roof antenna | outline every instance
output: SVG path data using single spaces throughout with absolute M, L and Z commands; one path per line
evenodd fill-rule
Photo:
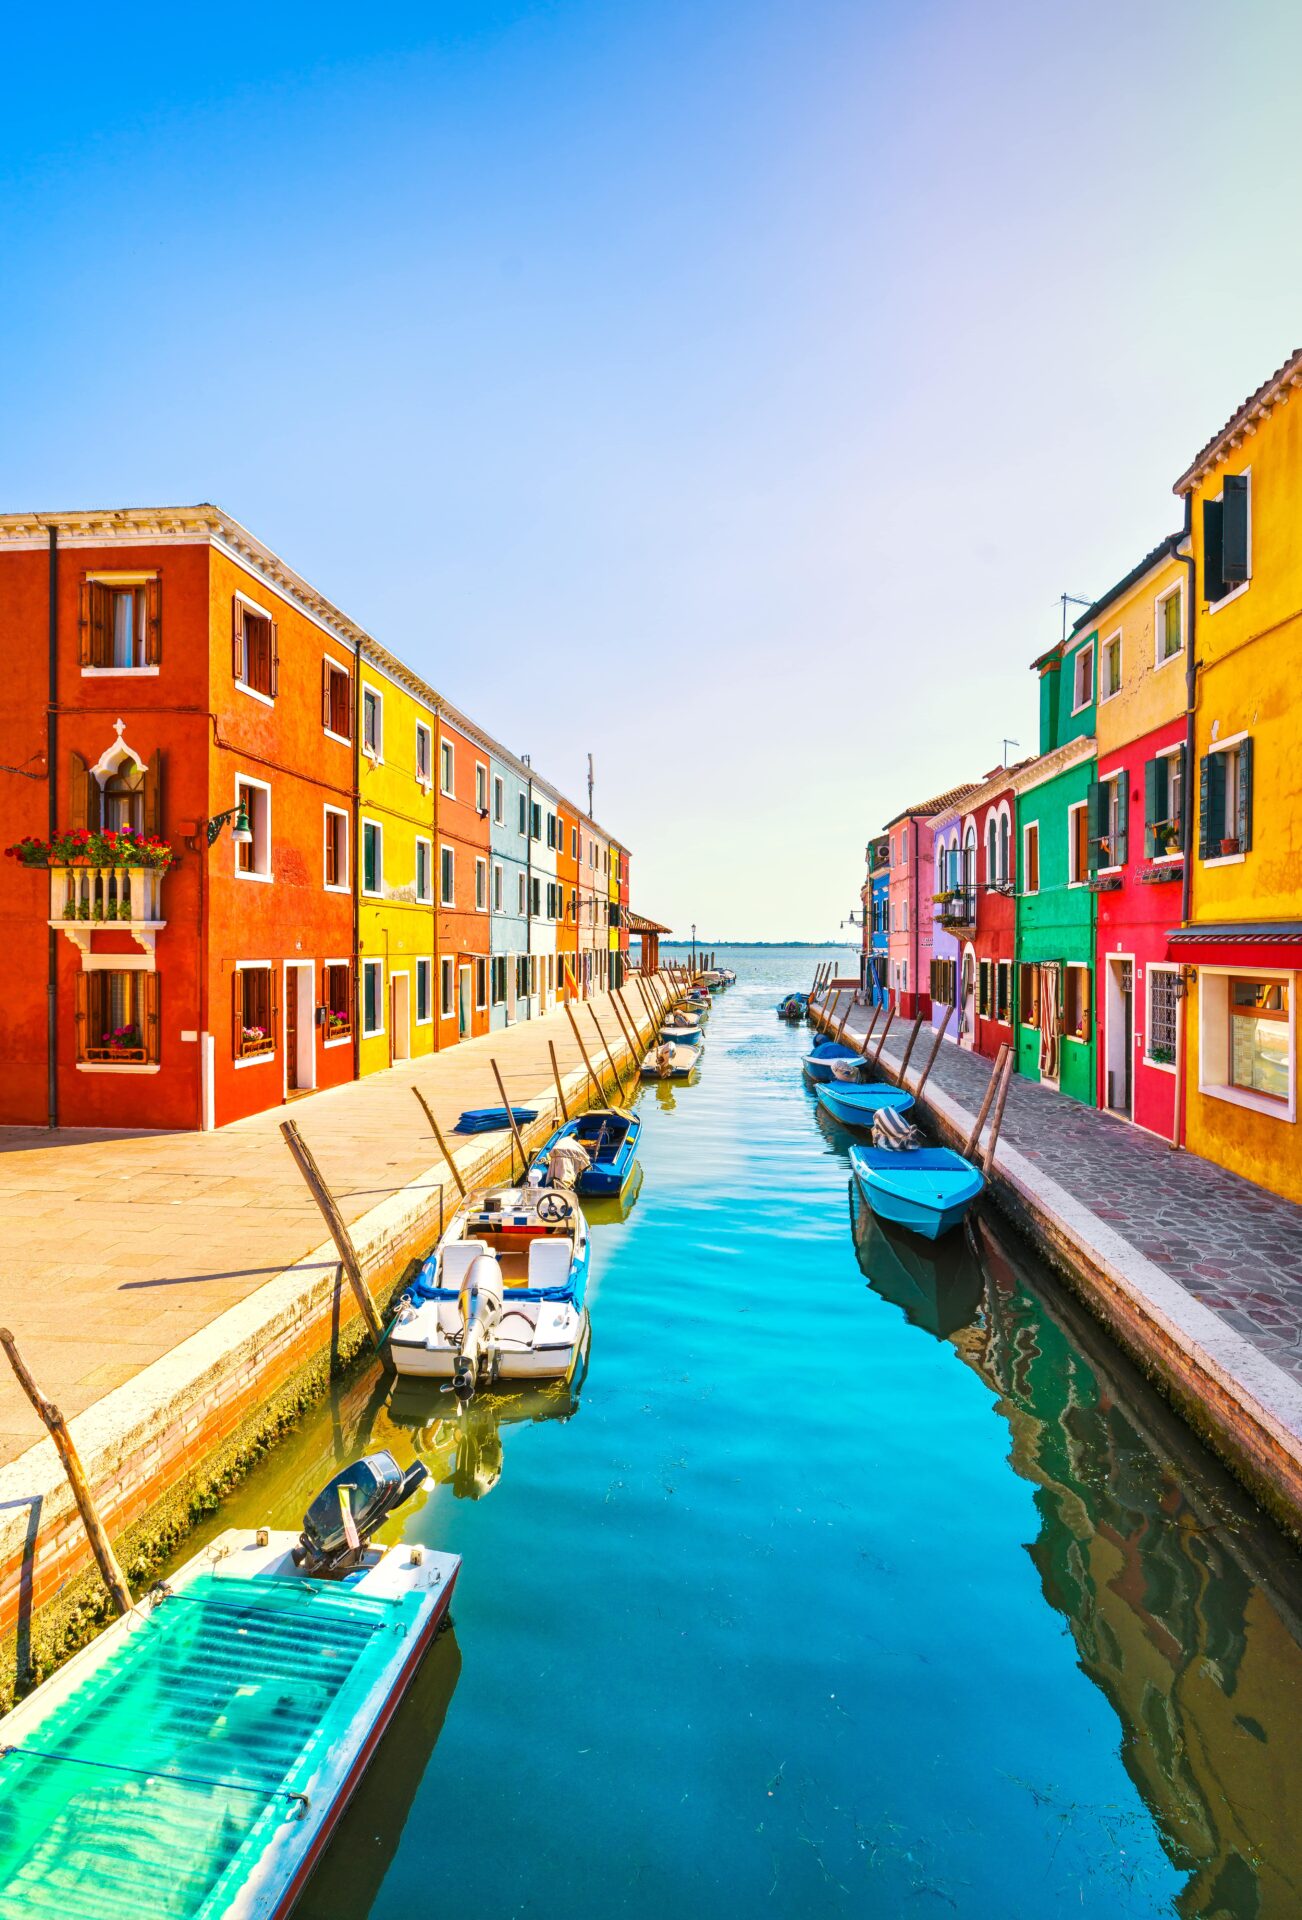
M 593 818 L 593 795 L 594 779 L 593 756 L 590 751 L 588 755 L 588 783 L 589 817 Z
M 1060 597 L 1062 612 L 1062 639 L 1065 643 L 1068 630 L 1068 609 L 1069 605 L 1088 607 L 1094 604 L 1092 600 L 1064 593 Z
M 1003 752 L 1003 764 L 1006 770 L 1008 766 L 1008 749 L 1011 747 L 1019 747 L 1020 743 L 1015 740 L 1004 738 L 1002 742 Z

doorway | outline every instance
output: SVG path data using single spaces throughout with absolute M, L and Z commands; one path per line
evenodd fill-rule
M 977 967 L 974 949 L 968 944 L 963 951 L 961 966 L 961 1015 L 958 1040 L 960 1046 L 972 1050 L 976 1049 L 976 983 Z
M 464 963 L 459 969 L 459 1037 L 468 1037 L 472 1029 L 472 967 Z
M 284 1019 L 285 1096 L 313 1090 L 316 1085 L 314 978 L 314 963 L 286 962 L 285 966 Z
M 1062 969 L 1058 963 L 1041 964 L 1039 988 L 1040 1032 L 1039 1066 L 1041 1083 L 1057 1088 L 1059 1082 L 1060 1030 L 1062 995 Z
M 391 977 L 391 1062 L 396 1063 L 410 1060 L 410 975 L 406 972 L 394 972 Z
M 1129 957 L 1108 956 L 1106 1017 L 1105 1103 L 1108 1110 L 1128 1119 L 1133 1118 L 1133 1051 L 1134 1041 L 1133 962 Z

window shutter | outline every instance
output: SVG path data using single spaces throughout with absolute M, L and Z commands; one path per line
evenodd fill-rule
M 146 835 L 163 836 L 163 764 L 161 750 L 155 750 L 145 770 L 143 786 L 143 828 Z
M 90 976 L 80 971 L 75 977 L 74 990 L 74 1010 L 76 1055 L 78 1059 L 85 1059 L 89 1027 Z
M 144 974 L 144 1035 L 147 1060 L 152 1064 L 158 1064 L 160 1057 L 159 1010 L 159 975 L 154 970 Z
M 278 989 L 279 983 L 278 968 L 274 966 L 268 970 L 270 1012 L 271 1016 L 270 1031 L 274 1046 L 279 1047 L 279 1010 Z
M 80 578 L 79 593 L 78 629 L 79 645 L 79 664 L 84 667 L 91 664 L 90 618 L 90 585 L 84 572 Z
M 1205 861 L 1209 856 L 1210 842 L 1209 830 L 1212 778 L 1211 755 L 1204 755 L 1199 762 L 1199 834 L 1198 847 L 1199 857 Z
M 113 665 L 112 619 L 112 594 L 107 586 L 99 582 L 91 582 L 88 589 L 89 647 L 89 665 L 102 667 Z
M 1128 771 L 1122 770 L 1116 775 L 1117 820 L 1116 843 L 1111 852 L 1110 865 L 1125 866 L 1128 856 L 1128 833 L 1129 777 Z
M 232 671 L 235 679 L 240 680 L 244 678 L 243 639 L 243 607 L 238 595 L 232 595 Z
M 1155 826 L 1166 815 L 1167 805 L 1165 792 L 1166 782 L 1166 760 L 1156 757 L 1146 761 L 1144 771 L 1146 850 L 1147 857 L 1154 858 L 1159 851 Z
M 1248 579 L 1248 475 L 1226 475 L 1224 482 L 1221 521 L 1221 577 L 1223 582 L 1233 586 Z
M 145 664 L 156 666 L 161 662 L 161 576 L 154 576 L 146 584 Z
M 1241 851 L 1246 853 L 1252 846 L 1252 813 L 1253 745 L 1252 740 L 1249 736 L 1240 743 L 1236 816 L 1237 833 Z
M 1223 597 L 1226 589 L 1222 571 L 1222 505 L 1220 501 L 1206 500 L 1203 504 L 1203 593 L 1208 602 L 1213 603 Z
M 236 968 L 232 976 L 232 1026 L 233 1054 L 236 1059 L 241 1057 L 244 1016 L 243 991 L 243 975 L 240 969 Z
M 323 658 L 322 667 L 322 725 L 328 730 L 331 726 L 331 687 L 332 677 L 331 668 L 328 660 Z
M 270 671 L 270 697 L 276 697 L 278 690 L 278 625 L 273 619 L 268 623 L 269 629 Z
M 89 825 L 88 814 L 89 787 L 91 778 L 84 758 L 76 752 L 70 752 L 68 758 L 68 821 L 71 832 L 83 829 Z
M 1080 1037 L 1084 1040 L 1090 1039 L 1092 1016 L 1092 972 L 1088 966 L 1079 969 L 1080 983 Z
M 1106 798 L 1103 783 L 1094 780 L 1089 786 L 1087 798 L 1088 852 L 1088 870 L 1091 875 L 1098 873 L 1100 865 L 1100 840 L 1105 836 L 1107 829 Z

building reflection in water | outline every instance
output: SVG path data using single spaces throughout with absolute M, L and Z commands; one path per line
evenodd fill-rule
M 1302 1743 L 1296 1734 L 1302 1699 L 1302 1572 L 1290 1548 L 1075 1299 L 1059 1286 L 1011 1229 L 986 1218 L 934 1248 L 882 1229 L 851 1189 L 858 1262 L 872 1286 L 920 1328 L 949 1344 L 989 1387 L 1010 1430 L 1013 1469 L 1034 1485 L 1040 1527 L 1030 1550 L 1046 1599 L 1070 1626 L 1082 1669 L 1107 1697 L 1120 1720 L 1122 1760 L 1150 1810 L 1172 1863 L 1190 1876 L 1175 1909 L 1186 1920 L 1269 1920 L 1302 1914 Z

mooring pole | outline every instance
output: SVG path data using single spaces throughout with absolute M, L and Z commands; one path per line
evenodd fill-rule
M 990 1123 L 990 1130 L 984 1151 L 983 1170 L 988 1174 L 992 1167 L 1014 1063 L 1013 1053 L 1010 1047 L 1005 1060 L 999 1089 Z
M 970 1158 L 975 1152 L 996 1088 L 1008 1050 L 1007 1043 L 1001 1043 L 995 1064 L 992 1070 L 976 1120 L 965 1147 L 965 1157 Z
M 594 1089 L 598 1103 L 604 1103 L 605 1098 L 604 1090 L 595 1073 L 576 1019 L 571 1008 L 567 1005 L 566 1010 L 590 1080 Z
M 871 1020 L 863 1037 L 859 1050 L 866 1059 L 868 1046 L 871 1039 L 881 1013 L 881 1003 L 876 1003 L 873 1008 Z
M 441 1152 L 452 1173 L 455 1182 L 463 1199 L 467 1196 L 467 1188 L 436 1119 L 419 1088 L 413 1085 L 412 1090 L 419 1102 L 430 1124 Z
M 515 1145 L 519 1149 L 521 1157 L 521 1175 L 522 1181 L 528 1168 L 528 1161 L 522 1138 L 496 1059 L 490 1057 L 490 1062 L 505 1109 Z M 514 1161 L 512 1161 L 512 1176 L 514 1176 Z
M 614 1057 L 606 1041 L 596 1014 L 595 1007 L 590 1004 L 589 1011 L 603 1051 L 606 1055 L 607 1062 L 611 1069 L 615 1088 L 615 1100 L 617 1105 L 622 1095 L 622 1083 Z
M 881 1056 L 884 1045 L 895 1015 L 895 1005 L 893 1000 L 887 1008 L 887 1017 L 882 1029 L 873 1058 L 875 1063 L 879 1061 Z
M 364 1281 L 360 1262 L 346 1224 L 310 1150 L 302 1138 L 295 1123 L 287 1120 L 280 1124 L 282 1135 L 324 1219 L 339 1254 L 341 1265 L 353 1289 L 359 1307 L 377 1350 L 383 1350 L 383 1329 L 373 1302 Z
M 20 1354 L 13 1334 L 8 1328 L 0 1328 L 0 1339 L 21 1387 L 51 1435 L 67 1476 L 101 1575 L 119 1614 L 124 1615 L 133 1607 L 130 1591 L 94 1502 L 76 1447 L 61 1410 L 42 1395 Z
M 957 996 L 938 1029 L 921 1076 L 914 1090 L 915 1096 L 920 1095 L 938 1055 L 951 1015 L 957 1016 L 958 1001 Z
M 570 1117 L 559 1069 L 554 1043 L 549 1039 L 548 1044 L 552 1068 L 562 1115 L 567 1122 Z
M 919 1011 L 914 1023 L 899 1070 L 899 1083 L 902 1087 L 905 1082 L 905 1074 L 925 1016 Z

